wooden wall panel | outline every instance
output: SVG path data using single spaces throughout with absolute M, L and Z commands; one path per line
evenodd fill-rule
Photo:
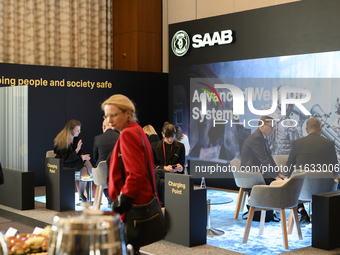
M 137 31 L 137 5 L 136 0 L 113 0 L 113 35 Z
M 169 53 L 168 32 L 169 34 L 168 27 L 168 0 L 161 0 L 163 1 L 162 4 L 163 4 L 162 9 L 162 23 L 163 21 L 162 28 L 162 63 L 163 69 L 162 67 L 162 72 L 167 73 L 169 72 Z
M 162 72 L 162 0 L 113 0 L 113 69 L 116 70 L 142 71 L 155 72 Z M 125 58 L 121 55 L 124 53 L 127 54 Z
M 160 0 L 138 0 L 138 16 L 137 20 L 138 24 L 137 23 L 138 28 L 137 29 L 139 32 L 144 31 L 142 32 L 161 33 L 162 31 L 162 1 Z
M 138 39 L 137 32 L 132 32 L 128 33 L 124 33 L 116 35 L 113 36 L 113 69 L 116 70 L 139 71 L 138 68 L 138 54 L 137 45 Z M 121 55 L 125 52 L 126 56 L 125 58 Z
M 162 64 L 161 51 L 162 51 L 161 47 L 162 43 L 160 34 L 154 33 L 138 32 L 138 46 L 137 44 L 138 52 L 138 71 L 153 72 L 162 72 Z

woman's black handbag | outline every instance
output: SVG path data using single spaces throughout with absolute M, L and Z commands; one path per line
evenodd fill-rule
M 156 196 L 154 196 L 150 203 L 143 205 L 132 205 L 125 213 L 125 217 L 123 226 L 127 244 L 131 244 L 135 247 L 141 247 L 155 242 L 164 239 L 167 233 L 167 228 L 166 223 L 159 204 L 158 200 Z
M 140 133 L 144 145 L 147 164 L 150 179 L 154 196 L 148 204 L 140 205 L 136 205 L 132 204 L 125 212 L 125 216 L 123 226 L 126 244 L 130 244 L 134 247 L 141 247 L 155 242 L 164 239 L 167 233 L 167 227 L 166 222 L 159 204 L 155 191 L 153 183 L 153 179 L 151 173 L 148 159 L 147 152 L 144 141 Z M 120 158 L 121 169 L 123 180 L 124 185 L 125 183 L 125 176 L 124 165 L 121 157 Z

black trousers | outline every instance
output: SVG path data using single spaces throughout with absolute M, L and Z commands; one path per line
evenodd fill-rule
M 155 176 L 155 181 L 157 194 L 161 204 L 164 205 L 164 186 L 165 188 L 164 182 L 165 174 L 164 176 L 165 170 L 163 169 L 156 169 L 154 170 Z
M 270 185 L 271 181 L 272 182 L 276 180 L 272 178 L 264 178 L 264 182 L 265 180 L 266 185 Z

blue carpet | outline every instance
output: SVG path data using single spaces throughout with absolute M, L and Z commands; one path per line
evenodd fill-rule
M 34 198 L 35 200 L 35 201 L 43 203 L 46 203 L 46 196 L 39 196 Z
M 247 244 L 242 244 L 246 221 L 242 219 L 242 214 L 241 212 L 238 219 L 234 219 L 234 216 L 238 194 L 236 193 L 226 192 L 211 190 L 207 190 L 207 197 L 213 202 L 223 202 L 224 198 L 233 198 L 233 203 L 215 205 L 211 205 L 211 227 L 219 229 L 225 232 L 223 235 L 212 237 L 207 237 L 207 244 L 221 248 L 245 254 L 279 254 L 297 249 L 303 248 L 311 245 L 311 224 L 305 224 L 301 225 L 303 240 L 299 240 L 296 229 L 294 228 L 293 232 L 288 238 L 289 250 L 284 249 L 283 244 L 283 240 L 281 228 L 281 222 L 269 222 L 265 223 L 264 232 L 262 236 L 258 235 L 260 223 L 253 221 L 250 232 Z M 287 224 L 288 226 L 288 220 L 289 210 L 286 211 Z
M 225 231 L 223 235 L 211 237 L 207 237 L 207 244 L 221 248 L 245 254 L 275 255 L 309 246 L 311 246 L 311 224 L 305 224 L 301 225 L 303 240 L 298 239 L 296 228 L 294 228 L 292 235 L 288 235 L 289 250 L 284 249 L 283 244 L 283 240 L 280 222 L 269 222 L 265 223 L 264 233 L 262 237 L 258 234 L 259 230 L 259 222 L 253 222 L 251 228 L 247 244 L 242 244 L 246 221 L 242 219 L 242 211 L 240 214 L 238 219 L 234 219 L 234 215 L 238 193 L 211 190 L 207 190 L 207 198 L 211 200 L 212 203 L 221 203 L 231 198 L 233 202 L 226 204 L 221 204 L 211 205 L 211 209 L 210 214 L 211 218 L 211 228 L 214 228 Z M 101 210 L 110 211 L 105 196 L 102 200 Z M 35 197 L 35 201 L 46 203 L 45 196 Z M 76 211 L 84 210 L 84 207 L 76 206 Z M 287 221 L 288 219 L 289 211 L 287 209 L 286 213 Z M 76 192 L 76 201 L 78 201 L 78 195 Z

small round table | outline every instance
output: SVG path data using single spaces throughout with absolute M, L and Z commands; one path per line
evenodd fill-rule
M 207 236 L 210 237 L 222 235 L 224 234 L 224 231 L 218 229 L 212 228 L 211 229 L 210 218 L 210 206 L 212 205 L 216 205 L 227 204 L 233 202 L 233 199 L 232 199 L 228 197 L 224 197 L 220 199 L 222 201 L 211 202 L 212 199 L 207 199 Z

